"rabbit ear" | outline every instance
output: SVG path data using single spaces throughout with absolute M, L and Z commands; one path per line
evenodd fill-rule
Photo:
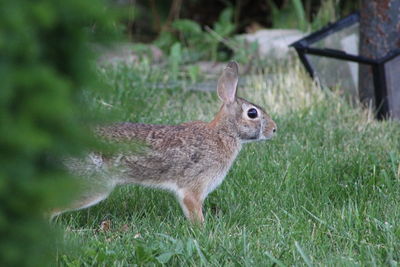
M 228 63 L 218 81 L 217 91 L 218 93 L 219 98 L 225 103 L 230 103 L 234 102 L 236 96 L 236 92 L 238 81 L 238 65 L 236 62 L 232 61 Z

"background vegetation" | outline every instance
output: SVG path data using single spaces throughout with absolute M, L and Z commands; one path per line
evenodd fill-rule
M 263 28 L 290 29 L 299 29 L 306 32 L 315 30 L 358 9 L 360 1 L 322 0 L 226 0 L 222 1 L 204 0 L 192 0 L 188 1 L 176 0 L 158 2 L 157 1 L 115 1 L 118 8 L 124 10 L 124 14 L 120 20 L 129 39 L 135 42 L 153 42 L 167 54 L 172 53 L 172 47 L 179 43 L 182 56 L 180 60 L 186 63 L 195 62 L 199 60 L 220 60 L 225 61 L 232 57 L 244 63 L 249 60 L 249 56 L 255 49 L 247 46 L 231 37 L 238 34 L 251 33 Z M 251 50 L 244 54 L 245 50 Z
M 186 1 L 178 0 L 155 1 L 149 0 L 141 0 L 131 1 L 128 0 L 124 1 L 114 1 L 120 8 L 124 10 L 124 15 L 121 20 L 125 26 L 126 31 L 133 40 L 153 40 L 160 32 L 167 31 L 171 31 L 173 22 L 178 19 L 189 19 L 202 26 L 206 25 L 210 27 L 220 18 L 222 12 L 228 8 L 232 9 L 232 21 L 235 26 L 235 33 L 242 33 L 251 31 L 252 25 L 256 24 L 262 27 L 289 28 L 297 28 L 304 22 L 310 22 L 317 26 L 318 21 L 334 19 L 334 17 L 329 17 L 326 15 L 344 16 L 355 10 L 359 7 L 359 1 L 321 0 L 208 0 L 190 0 Z

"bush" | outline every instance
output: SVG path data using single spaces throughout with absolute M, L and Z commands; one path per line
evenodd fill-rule
M 0 2 L 0 78 L 1 82 L 0 101 L 0 266 L 41 266 L 49 264 L 55 252 L 53 235 L 49 234 L 50 228 L 45 219 L 44 212 L 64 200 L 72 185 L 64 178 L 68 176 L 59 163 L 61 158 L 78 153 L 87 146 L 88 136 L 81 127 L 83 120 L 82 89 L 93 87 L 94 74 L 88 42 L 101 40 L 111 28 L 113 17 L 106 13 L 104 3 L 100 0 L 85 1 L 77 0 L 15 0 Z

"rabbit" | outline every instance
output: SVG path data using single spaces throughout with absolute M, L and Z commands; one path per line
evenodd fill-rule
M 131 153 L 127 151 L 108 156 L 98 153 L 91 153 L 86 161 L 78 160 L 70 164 L 70 168 L 79 170 L 81 176 L 91 177 L 81 198 L 72 203 L 70 207 L 53 211 L 53 217 L 67 210 L 77 210 L 92 206 L 106 198 L 116 185 L 136 184 L 158 188 L 170 191 L 174 194 L 179 202 L 184 214 L 191 222 L 202 224 L 204 220 L 202 205 L 207 196 L 221 184 L 244 143 L 269 139 L 273 137 L 277 129 L 276 124 L 262 108 L 236 96 L 238 80 L 238 64 L 234 62 L 229 62 L 218 80 L 217 89 L 218 96 L 223 103 L 219 111 L 211 122 L 194 121 L 176 125 L 158 125 L 126 122 L 113 124 L 96 128 L 95 133 L 101 139 L 111 143 L 127 143 L 137 141 L 143 142 L 147 145 L 144 153 Z

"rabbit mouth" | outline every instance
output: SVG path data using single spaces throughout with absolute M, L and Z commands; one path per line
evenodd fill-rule
M 255 133 L 251 135 L 247 135 L 243 134 L 239 137 L 241 137 L 241 141 L 242 143 L 246 143 L 258 141 L 264 141 L 269 140 L 273 138 L 275 134 L 275 132 L 274 130 L 264 129 L 261 127 L 258 133 Z
M 273 135 L 274 134 L 271 134 L 267 136 L 266 136 L 262 134 L 263 135 L 260 135 L 259 141 L 263 141 L 272 139 Z
M 262 141 L 270 140 L 273 136 L 273 134 L 269 135 L 270 136 L 265 136 L 265 135 L 261 133 L 260 135 L 254 138 L 244 139 L 241 140 L 241 143 L 246 143 Z

